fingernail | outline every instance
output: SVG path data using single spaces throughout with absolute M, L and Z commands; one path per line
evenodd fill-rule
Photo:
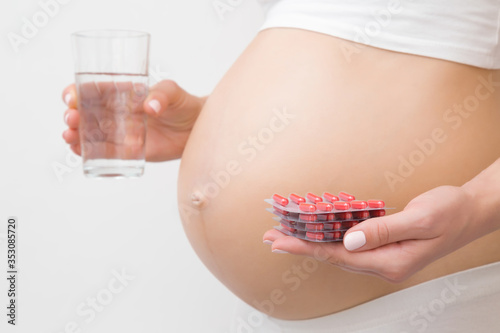
M 363 231 L 357 231 L 350 233 L 346 236 L 345 237 L 343 242 L 346 249 L 350 251 L 356 250 L 366 244 L 366 239 L 365 235 Z
M 287 254 L 288 252 L 282 250 L 276 249 L 272 250 L 273 253 L 282 254 Z
M 69 113 L 68 113 L 64 116 L 64 120 L 67 125 L 68 123 Z
M 160 105 L 159 101 L 155 100 L 150 100 L 152 101 L 148 101 L 150 102 L 148 103 L 151 108 L 157 113 L 159 113 L 161 109 L 161 103 Z
M 67 93 L 64 98 L 64 100 L 67 106 L 68 104 L 68 107 L 71 101 L 72 97 L 71 93 Z
M 263 243 L 266 244 L 270 245 L 274 243 L 273 242 L 269 240 L 264 240 Z

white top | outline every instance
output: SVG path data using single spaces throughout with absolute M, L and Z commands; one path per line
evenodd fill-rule
M 322 33 L 388 50 L 437 58 L 489 69 L 500 69 L 499 31 L 500 27 L 500 0 L 257 0 L 262 3 L 267 12 L 266 19 L 261 29 L 276 27 L 300 28 Z M 347 48 L 343 51 L 349 54 L 357 51 Z

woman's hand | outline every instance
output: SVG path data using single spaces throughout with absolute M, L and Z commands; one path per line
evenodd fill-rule
M 147 116 L 146 153 L 146 160 L 153 162 L 165 161 L 180 158 L 192 128 L 205 102 L 206 98 L 197 97 L 189 94 L 177 85 L 174 81 L 164 80 L 151 88 L 148 97 L 144 100 L 143 109 Z M 80 121 L 79 113 L 77 109 L 77 97 L 75 85 L 71 84 L 63 92 L 63 99 L 69 108 L 64 113 L 64 118 L 69 128 L 63 134 L 64 139 L 76 154 L 81 155 L 80 140 L 78 128 Z
M 349 271 L 378 276 L 392 282 L 401 282 L 434 261 L 456 250 L 484 234 L 478 225 L 476 212 L 477 201 L 473 200 L 474 195 L 463 187 L 442 186 L 429 191 L 412 200 L 403 211 L 395 214 L 367 220 L 350 229 L 345 235 L 343 243 L 314 243 L 287 236 L 276 230 L 267 231 L 264 236 L 265 243 L 272 242 L 272 251 L 278 253 L 287 252 L 293 254 L 311 256 Z

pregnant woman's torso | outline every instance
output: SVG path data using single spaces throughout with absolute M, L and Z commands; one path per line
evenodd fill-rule
M 270 29 L 261 32 L 224 77 L 207 102 L 193 130 L 182 159 L 179 183 L 179 206 L 185 229 L 192 246 L 210 271 L 231 290 L 244 301 L 275 317 L 289 319 L 311 318 L 337 312 L 381 296 L 446 274 L 500 260 L 500 233 L 493 233 L 433 263 L 403 283 L 393 284 L 371 276 L 349 273 L 331 265 L 298 256 L 272 254 L 269 246 L 262 243 L 262 234 L 276 224 L 263 201 L 274 193 L 315 193 L 348 191 L 362 199 L 381 198 L 398 212 L 415 196 L 440 185 L 461 185 L 492 163 L 500 154 L 500 111 L 499 74 L 495 72 L 440 60 L 398 53 L 354 44 L 334 37 L 296 29 Z

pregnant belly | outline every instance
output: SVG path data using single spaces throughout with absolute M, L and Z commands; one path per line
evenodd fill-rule
M 500 234 L 491 234 L 432 264 L 403 283 L 392 284 L 373 277 L 355 274 L 304 257 L 272 254 L 268 245 L 262 244 L 262 234 L 276 224 L 263 201 L 273 193 L 314 193 L 348 191 L 363 199 L 380 198 L 399 211 L 415 196 L 438 185 L 461 185 L 494 161 L 500 154 L 500 95 L 497 90 L 498 73 L 449 62 L 366 47 L 360 48 L 356 45 L 333 37 L 296 29 L 270 29 L 260 33 L 227 73 L 207 102 L 193 130 L 182 159 L 179 182 L 179 208 L 187 236 L 200 258 L 216 277 L 245 302 L 275 317 L 289 319 L 311 318 L 339 311 L 409 286 L 449 273 L 500 260 Z M 349 55 L 345 50 L 354 48 L 360 51 Z

